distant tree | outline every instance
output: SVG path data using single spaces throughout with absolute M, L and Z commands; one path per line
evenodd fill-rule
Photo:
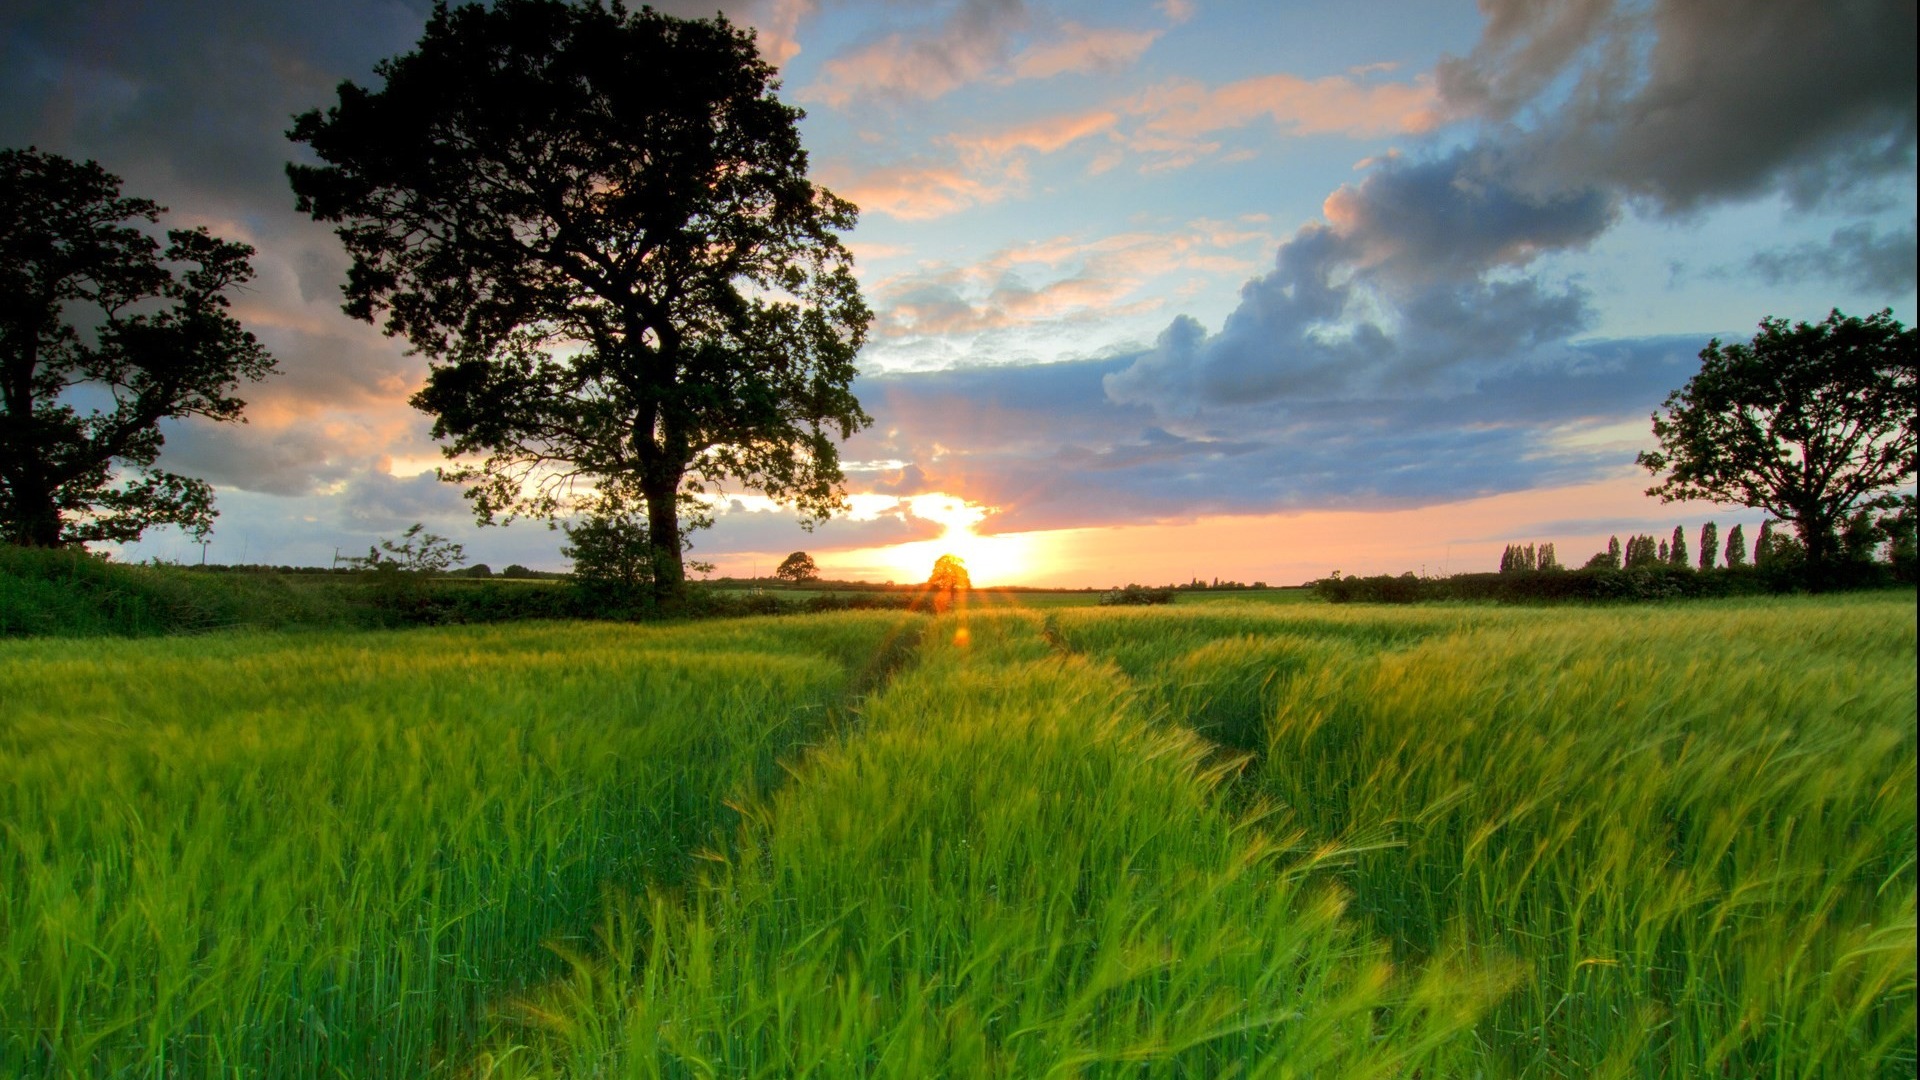
M 1690 565 L 1684 532 L 1682 526 L 1675 526 L 1668 548 L 1670 564 L 1677 568 L 1686 568 Z
M 1505 574 L 1513 572 L 1515 560 L 1515 545 L 1507 544 L 1503 549 L 1498 568 L 1498 573 Z
M 1810 568 L 1817 571 L 1838 551 L 1837 527 L 1858 507 L 1891 507 L 1897 489 L 1920 473 L 1920 432 L 1920 338 L 1892 318 L 1890 309 L 1862 319 L 1834 311 L 1819 325 L 1766 318 L 1751 343 L 1722 346 L 1716 338 L 1701 352 L 1702 370 L 1665 400 L 1664 413 L 1653 414 L 1653 432 L 1661 449 L 1640 454 L 1638 462 L 1662 480 L 1647 491 L 1665 501 L 1698 499 L 1761 508 L 1795 528 Z
M 818 580 L 819 574 L 817 565 L 812 557 L 803 551 L 796 551 L 787 556 L 776 570 L 776 576 L 793 583 L 798 583 Z
M 1717 523 L 1709 521 L 1702 526 L 1699 538 L 1700 552 L 1698 566 L 1703 571 L 1713 569 L 1719 554 L 1719 543 Z
M 609 515 L 644 507 L 653 554 L 652 587 L 662 602 L 679 594 L 685 577 L 682 517 L 705 524 L 696 497 L 714 483 L 736 482 L 791 504 L 812 522 L 844 506 L 838 443 L 871 422 L 850 389 L 871 318 L 840 235 L 854 227 L 857 208 L 812 182 L 798 124 L 803 112 L 778 100 L 776 70 L 759 57 L 753 35 L 720 17 L 690 21 L 643 8 L 550 0 L 434 6 L 416 51 L 377 64 L 380 90 L 343 82 L 336 107 L 299 116 L 289 134 L 324 164 L 288 166 L 300 209 L 337 228 L 352 259 L 345 310 L 405 339 L 431 362 L 427 382 L 412 404 L 435 417 L 433 432 L 455 463 L 441 476 L 464 485 L 480 521 L 526 514 L 552 519 L 582 508 Z
M 936 561 L 927 583 L 930 588 L 943 592 L 950 592 L 956 590 L 968 590 L 972 588 L 970 577 L 964 562 L 960 557 L 949 554 L 938 557 Z
M 534 571 L 520 564 L 515 563 L 509 565 L 501 571 L 501 577 L 509 579 L 523 579 L 535 577 Z
M 1624 560 L 1624 566 L 1630 570 L 1659 561 L 1656 539 L 1649 535 L 1634 534 L 1627 541 Z
M 1657 551 L 1654 560 L 1660 564 L 1668 564 L 1670 560 L 1669 542 L 1665 539 L 1659 539 L 1657 547 Z
M 1740 523 L 1736 523 L 1730 531 L 1728 536 L 1726 554 L 1726 565 L 1730 568 L 1739 568 L 1747 565 L 1747 551 L 1743 527 Z
M 175 525 L 205 538 L 215 516 L 211 485 L 154 467 L 164 443 L 159 421 L 193 416 L 226 423 L 240 420 L 244 402 L 232 394 L 242 381 L 259 381 L 272 372 L 276 361 L 228 312 L 228 292 L 251 279 L 251 247 L 218 239 L 204 229 L 168 230 L 165 248 L 138 225 L 156 223 L 163 209 L 150 200 L 120 196 L 121 181 L 93 162 L 80 163 L 31 148 L 0 153 L 0 540 L 38 547 L 133 541 L 154 526 Z
M 1564 569 L 1558 562 L 1553 543 L 1547 542 L 1540 546 L 1538 557 L 1538 569 L 1542 571 L 1552 571 Z
M 1753 558 L 1754 564 L 1758 567 L 1767 567 L 1771 561 L 1774 553 L 1773 537 L 1774 533 L 1772 519 L 1764 519 L 1755 546 Z
M 390 569 L 413 574 L 430 574 L 443 573 L 465 562 L 464 546 L 436 534 L 425 532 L 423 523 L 415 523 L 403 532 L 398 539 L 379 539 L 377 547 L 370 547 L 368 556 L 348 560 L 354 565 L 367 569 Z

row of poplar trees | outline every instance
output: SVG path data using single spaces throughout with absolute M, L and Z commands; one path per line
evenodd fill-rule
M 1618 537 L 1610 537 L 1606 551 L 1594 554 L 1583 567 L 1587 569 L 1628 569 L 1657 566 L 1714 570 L 1722 552 L 1717 523 L 1709 522 L 1700 527 L 1697 565 L 1692 559 L 1683 525 L 1675 527 L 1669 540 L 1649 535 L 1634 535 L 1623 545 Z M 1736 523 L 1727 536 L 1723 559 L 1726 567 L 1764 566 L 1796 549 L 1799 542 L 1788 533 L 1775 531 L 1773 521 L 1765 521 L 1753 546 L 1751 563 L 1743 526 Z M 1500 573 L 1561 570 L 1552 542 L 1538 545 L 1506 545 L 1499 566 Z

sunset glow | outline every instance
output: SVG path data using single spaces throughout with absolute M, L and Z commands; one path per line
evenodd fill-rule
M 1746 519 L 1726 508 L 1666 506 L 1644 496 L 1650 413 L 1692 374 L 1708 339 L 1745 340 L 1764 316 L 1798 320 L 1887 309 L 1909 326 L 1916 318 L 1913 4 L 1865 0 L 1840 18 L 1807 3 L 1756 21 L 1738 5 L 1647 3 L 1616 19 L 1577 5 L 1379 0 L 1358 20 L 1347 6 L 1220 0 L 931 0 L 927 3 L 718 0 L 732 22 L 753 27 L 801 121 L 811 179 L 860 206 L 847 241 L 871 322 L 851 389 L 874 422 L 843 443 L 846 510 L 808 532 L 795 511 L 742 483 L 709 501 L 714 527 L 692 533 L 690 558 L 748 577 L 804 549 L 828 577 L 921 582 L 942 553 L 963 558 L 976 583 L 1085 586 L 1221 579 L 1289 583 L 1325 574 L 1492 570 L 1505 544 L 1555 542 L 1563 562 L 1579 562 L 1608 536 Z M 0 143 L 96 160 L 137 194 L 258 251 L 235 315 L 280 361 L 279 375 L 248 389 L 245 425 L 166 421 L 163 468 L 212 483 L 219 511 L 207 559 L 318 566 L 418 522 L 463 544 L 472 562 L 565 571 L 564 535 L 535 520 L 482 529 L 456 487 L 438 481 L 433 421 L 407 403 L 425 382 L 427 358 L 339 309 L 349 260 L 336 237 L 296 210 L 286 182 L 286 118 L 328 103 L 341 80 L 378 83 L 375 65 L 418 40 L 427 8 L 348 2 L 336 11 L 242 0 L 243 19 L 98 18 L 99 5 L 31 5 L 0 15 L 9 60 Z M 175 528 L 155 528 L 116 558 L 198 561 L 204 551 Z M 232 57 L 271 58 L 234 93 Z M 704 18 L 717 5 L 665 0 L 662 11 Z

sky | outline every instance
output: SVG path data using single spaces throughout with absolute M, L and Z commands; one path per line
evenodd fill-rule
M 727 492 L 691 552 L 723 574 L 768 574 L 789 551 L 808 550 L 828 577 L 921 581 L 941 552 L 962 554 L 978 584 L 1089 586 L 1213 579 L 1293 584 L 1328 574 L 1491 571 L 1507 543 L 1549 543 L 1576 566 L 1615 535 L 1761 522 L 1756 511 L 1649 499 L 1635 453 L 1652 447 L 1649 415 L 1694 373 L 1709 339 L 1747 340 L 1763 317 L 1817 320 L 1833 309 L 1916 318 L 1916 10 L 1912 0 L 1481 0 L 1029 2 L 1025 0 L 674 0 L 657 8 L 751 25 L 802 121 L 814 179 L 862 208 L 849 241 L 875 321 L 854 390 L 876 422 L 844 446 L 849 512 L 807 533 L 790 511 L 750 491 Z M 213 482 L 221 515 L 207 551 L 167 528 L 116 551 L 120 559 L 323 565 L 421 521 L 488 565 L 564 569 L 564 536 L 536 520 L 479 528 L 456 487 L 439 481 L 430 418 L 408 407 L 426 361 L 338 308 L 348 259 L 329 230 L 296 212 L 283 167 L 306 151 L 283 137 L 293 115 L 334 102 L 342 79 L 377 86 L 374 64 L 414 47 L 431 5 L 421 0 L 287 4 L 262 0 L 12 0 L 0 13 L 0 142 L 94 160 L 167 208 L 162 227 L 200 226 L 255 247 L 257 276 L 232 309 L 281 361 L 276 377 L 245 389 L 247 423 L 170 422 L 161 466 Z

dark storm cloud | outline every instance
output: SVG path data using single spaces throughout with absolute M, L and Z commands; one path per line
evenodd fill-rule
M 884 406 L 874 409 L 887 451 L 923 466 L 929 484 L 1001 509 L 982 525 L 983 532 L 1107 525 L 1296 509 L 1407 507 L 1592 480 L 1618 470 L 1626 458 L 1617 450 L 1566 443 L 1557 436 L 1569 428 L 1645 417 L 1693 368 L 1701 340 L 1685 337 L 1544 347 L 1443 394 L 1309 392 L 1261 402 L 1211 404 L 1190 401 L 1182 416 L 1164 421 L 1151 409 L 1106 398 L 1102 386 L 1142 358 L 882 376 L 864 380 L 859 390 Z M 1041 414 L 1027 410 L 1034 401 L 1048 402 Z
M 1824 244 L 1811 243 L 1760 252 L 1751 258 L 1747 268 L 1768 284 L 1784 284 L 1812 278 L 1836 282 L 1871 295 L 1891 296 L 1914 288 L 1916 281 L 1916 234 L 1913 227 L 1882 236 L 1870 224 L 1862 223 L 1838 228 Z
M 1214 336 L 1183 316 L 1168 327 L 1152 350 L 1105 382 L 1111 398 L 1175 414 L 1195 408 L 1264 402 L 1287 396 L 1373 394 L 1391 386 L 1402 392 L 1443 390 L 1460 378 L 1566 338 L 1586 325 L 1589 310 L 1581 290 L 1501 275 L 1549 251 L 1584 245 L 1605 230 L 1616 217 L 1613 201 L 1594 189 L 1532 197 L 1507 184 L 1500 161 L 1485 150 L 1469 148 L 1429 161 L 1388 160 L 1356 186 L 1343 187 L 1326 201 L 1331 224 L 1309 223 L 1278 249 L 1274 271 L 1245 285 L 1239 306 Z
M 1437 70 L 1438 87 L 1455 108 L 1505 125 L 1517 151 L 1532 159 L 1533 172 L 1543 183 L 1603 182 L 1648 199 L 1665 211 L 1687 211 L 1712 202 L 1782 191 L 1801 207 L 1876 196 L 1875 190 L 1913 167 L 1916 124 L 1916 8 L 1912 0 L 1658 0 L 1648 8 L 1603 0 L 1481 0 L 1489 23 L 1469 56 L 1444 60 Z

